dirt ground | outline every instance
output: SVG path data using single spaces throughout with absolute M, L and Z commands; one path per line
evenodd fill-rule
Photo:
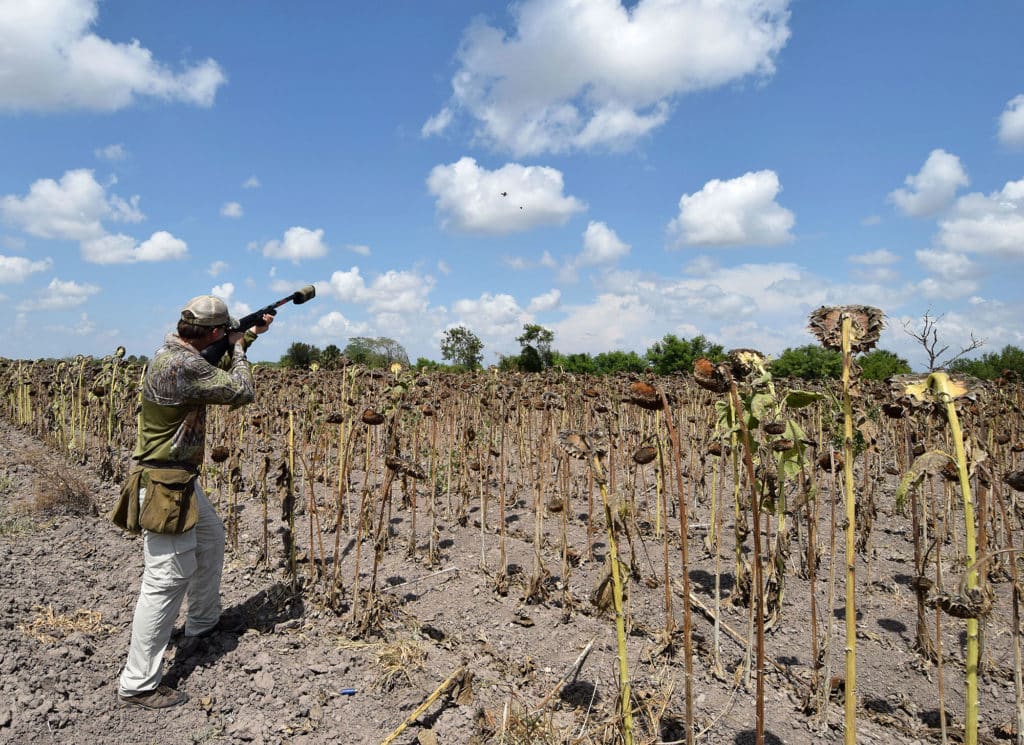
M 348 611 L 337 613 L 296 590 L 280 561 L 259 564 L 263 511 L 254 500 L 239 505 L 238 549 L 229 549 L 223 582 L 224 608 L 241 611 L 249 627 L 240 635 L 218 634 L 204 647 L 191 651 L 168 647 L 164 679 L 191 696 L 182 707 L 161 712 L 119 708 L 115 699 L 142 568 L 142 541 L 122 534 L 102 517 L 118 490 L 86 466 L 73 464 L 4 422 L 0 427 L 0 743 L 380 743 L 454 674 L 456 678 L 393 742 L 404 744 L 618 742 L 610 727 L 616 700 L 616 644 L 612 617 L 596 609 L 588 598 L 604 571 L 605 538 L 599 524 L 594 531 L 595 558 L 584 556 L 564 577 L 559 550 L 563 525 L 573 546 L 584 546 L 587 526 L 586 497 L 576 495 L 570 509 L 548 515 L 543 524 L 544 600 L 523 603 L 525 578 L 533 573 L 535 526 L 531 494 L 508 495 L 508 560 L 514 568 L 506 595 L 497 591 L 495 569 L 499 562 L 495 504 L 484 528 L 476 506 L 465 524 L 439 519 L 440 565 L 424 564 L 425 521 L 421 513 L 416 554 L 410 557 L 411 514 L 396 501 L 391 542 L 383 562 L 379 634 L 353 641 Z M 942 616 L 946 658 L 940 669 L 913 652 L 915 609 L 912 551 L 905 517 L 889 517 L 882 510 L 875 525 L 871 558 L 858 564 L 858 742 L 882 744 L 939 742 L 939 700 L 944 698 L 952 742 L 963 722 L 963 621 Z M 630 669 L 640 742 L 674 742 L 684 739 L 684 658 L 678 632 L 667 647 L 662 545 L 649 524 L 622 547 L 638 574 L 630 584 Z M 824 715 L 806 713 L 807 684 L 811 679 L 810 587 L 794 571 L 798 557 L 792 556 L 780 622 L 767 634 L 766 715 L 768 744 L 842 743 L 842 702 L 838 691 Z M 741 674 L 749 612 L 722 603 L 721 676 L 711 674 L 714 631 L 708 615 L 694 605 L 693 706 L 701 743 L 754 743 L 754 685 Z M 1014 711 L 1013 658 L 1008 583 L 994 585 L 996 601 L 986 632 L 986 673 L 980 685 L 982 742 L 1006 742 Z M 703 608 L 714 609 L 716 565 L 723 595 L 731 588 L 731 557 L 725 552 L 717 562 L 703 548 L 708 506 L 697 506 L 689 540 L 692 592 Z M 832 676 L 843 673 L 843 576 L 838 568 L 829 615 L 827 534 L 818 540 L 824 552 L 816 590 L 819 629 L 831 642 L 822 655 Z M 669 543 L 674 626 L 682 628 L 680 554 L 677 537 Z M 356 551 L 346 535 L 340 574 L 350 586 Z M 365 588 L 373 556 L 366 542 L 360 571 Z M 295 530 L 301 549 L 309 549 L 304 516 Z

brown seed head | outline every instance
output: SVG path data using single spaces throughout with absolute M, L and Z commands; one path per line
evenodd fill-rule
M 857 305 L 822 307 L 809 316 L 809 330 L 825 348 L 842 351 L 842 327 L 844 318 L 849 317 L 851 321 L 850 351 L 856 353 L 870 351 L 877 343 L 884 325 L 884 315 L 881 310 L 871 306 Z
M 753 349 L 743 348 L 739 348 L 728 351 L 729 361 L 733 375 L 736 377 L 742 378 L 757 372 L 763 372 L 764 367 L 767 359 L 762 353 Z
M 643 446 L 635 450 L 632 457 L 635 463 L 642 465 L 650 463 L 657 457 L 657 448 L 650 446 Z
M 364 411 L 361 417 L 362 422 L 368 425 L 374 426 L 382 424 L 384 421 L 384 416 L 372 409 L 368 408 L 364 410 Z
M 694 361 L 694 377 L 699 386 L 716 393 L 723 393 L 729 390 L 730 376 L 726 366 L 716 365 L 706 358 L 702 357 Z
M 1017 491 L 1024 491 L 1024 470 L 1018 470 L 1005 474 L 1003 481 L 1012 488 Z

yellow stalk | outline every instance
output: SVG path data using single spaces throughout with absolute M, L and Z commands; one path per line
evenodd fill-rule
M 617 545 L 615 538 L 613 516 L 608 493 L 606 473 L 598 455 L 592 454 L 590 460 L 593 475 L 599 486 L 604 508 L 607 529 L 613 588 L 613 602 L 618 653 L 619 681 L 620 697 L 623 727 L 623 736 L 625 745 L 633 745 L 632 720 L 630 697 L 630 686 L 623 605 L 623 584 L 621 579 Z
M 979 589 L 978 573 L 975 568 L 976 558 L 976 533 L 974 511 L 967 461 L 962 434 L 953 399 L 948 375 L 942 371 L 929 375 L 928 385 L 937 395 L 938 400 L 944 404 L 955 449 L 955 455 L 964 508 L 965 532 L 965 556 L 968 569 L 965 585 L 968 591 Z M 978 699 L 979 621 L 977 617 L 966 619 L 965 700 L 965 745 L 977 745 L 979 705 Z
M 856 745 L 856 654 L 855 557 L 855 503 L 853 465 L 853 418 L 850 392 L 852 359 L 851 350 L 851 339 L 852 319 L 845 313 L 842 320 L 842 354 L 843 358 L 842 373 L 844 432 L 844 485 L 846 516 L 845 536 L 846 550 L 846 604 L 845 609 L 846 637 L 845 660 L 846 664 L 844 688 L 845 698 L 844 745 Z

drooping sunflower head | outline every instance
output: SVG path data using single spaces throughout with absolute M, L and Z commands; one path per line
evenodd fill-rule
M 693 369 L 694 379 L 701 388 L 717 393 L 723 393 L 729 389 L 731 381 L 729 365 L 716 365 L 706 358 L 701 357 L 694 361 Z
M 575 430 L 562 430 L 559 434 L 558 441 L 567 454 L 576 459 L 587 459 L 595 455 L 599 457 L 608 453 L 608 444 L 606 438 L 598 431 L 583 432 Z
M 635 381 L 630 385 L 624 400 L 647 410 L 661 410 L 663 407 L 661 396 L 661 392 L 656 388 L 648 383 L 643 381 Z
M 849 305 L 845 306 L 821 306 L 809 316 L 809 329 L 825 348 L 842 352 L 842 328 L 844 318 L 849 317 L 851 321 L 850 350 L 855 353 L 870 351 L 877 343 L 884 325 L 884 314 L 876 307 L 860 305 Z
M 739 378 L 744 378 L 755 373 L 761 375 L 764 373 L 767 357 L 757 350 L 745 348 L 738 348 L 729 351 L 728 356 L 733 375 Z

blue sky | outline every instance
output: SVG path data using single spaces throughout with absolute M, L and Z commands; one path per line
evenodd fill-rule
M 565 353 L 645 349 L 668 333 L 777 353 L 814 341 L 805 330 L 807 315 L 821 304 L 875 304 L 889 317 L 882 344 L 921 367 L 925 359 L 906 332 L 929 310 L 952 349 L 983 338 L 986 352 L 1024 343 L 1020 276 L 1024 247 L 1024 14 L 1019 2 L 871 2 L 527 0 L 509 3 L 444 0 L 365 3 L 244 1 L 0 0 L 0 309 L 0 355 L 15 358 L 109 353 L 121 343 L 133 354 L 151 354 L 190 296 L 211 292 L 223 296 L 238 316 L 314 283 L 319 296 L 301 307 L 286 306 L 250 356 L 275 361 L 293 341 L 344 347 L 351 336 L 391 336 L 416 357 L 437 359 L 444 329 L 464 324 L 484 340 L 485 363 L 514 352 L 524 323 L 539 323 L 555 332 L 555 348 Z

